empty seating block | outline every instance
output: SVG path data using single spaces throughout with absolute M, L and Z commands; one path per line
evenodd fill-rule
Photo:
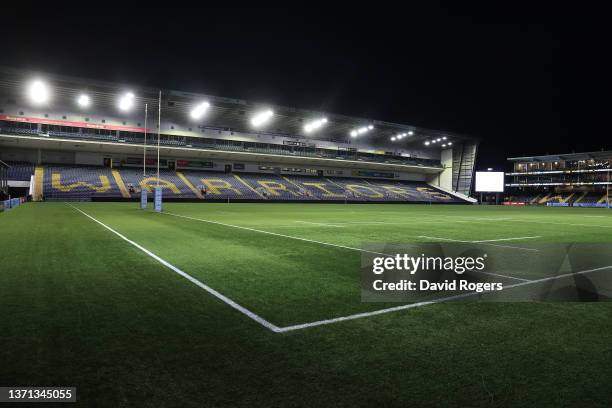
M 159 184 L 162 188 L 164 197 L 173 199 L 236 200 L 313 201 L 400 202 L 455 203 L 463 201 L 423 182 L 414 182 L 391 180 L 370 180 L 350 178 L 329 178 L 313 176 L 304 176 L 242 173 L 230 174 L 215 172 L 186 170 L 176 172 L 165 169 L 160 171 Z M 113 169 L 90 166 L 59 166 L 49 165 L 45 167 L 44 180 L 44 194 L 45 198 L 64 199 L 126 198 L 137 198 L 143 188 L 151 193 L 158 184 L 156 172 L 151 169 L 145 177 L 140 168 L 125 168 Z M 18 169 L 20 177 L 30 177 L 32 170 L 31 166 Z

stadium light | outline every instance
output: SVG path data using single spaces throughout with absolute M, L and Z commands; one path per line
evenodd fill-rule
M 408 131 L 408 135 L 412 136 L 414 133 L 413 131 Z
M 447 137 L 445 136 L 441 139 L 446 140 L 447 140 Z
M 91 102 L 90 98 L 89 96 L 85 94 L 81 94 L 77 99 L 77 103 L 79 106 L 84 108 L 90 106 Z
M 193 119 L 200 119 L 206 112 L 210 106 L 210 104 L 206 101 L 199 104 L 192 109 L 190 114 Z
M 374 129 L 373 125 L 368 125 L 370 126 L 365 126 L 351 131 L 350 134 L 352 137 L 356 137 L 369 131 L 373 129 Z
M 254 127 L 258 127 L 264 124 L 269 121 L 274 114 L 275 113 L 271 110 L 268 110 L 258 113 L 252 117 L 251 122 L 251 123 Z
M 395 141 L 398 139 L 394 136 L 390 138 L 391 141 Z
M 48 85 L 41 80 L 33 80 L 28 87 L 28 95 L 31 101 L 35 104 L 43 104 L 49 101 L 50 97 L 50 91 Z
M 448 146 L 452 146 L 452 142 L 448 142 L 447 144 Z
M 326 123 L 328 122 L 327 118 L 319 118 L 321 119 L 314 120 L 305 124 L 304 127 L 304 132 L 309 133 L 320 128 Z
M 446 144 L 442 144 L 442 147 L 445 148 L 446 146 Z
M 124 111 L 128 111 L 129 110 L 133 107 L 135 98 L 134 94 L 130 92 L 129 92 L 125 94 L 119 99 L 119 103 L 118 105 L 120 110 Z
M 426 145 L 424 146 L 428 146 L 431 144 L 429 143 L 431 142 L 427 141 L 423 143 Z
M 437 138 L 436 141 L 436 142 L 440 142 L 442 139 L 441 138 Z

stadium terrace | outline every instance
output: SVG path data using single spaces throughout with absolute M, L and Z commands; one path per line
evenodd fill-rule
M 143 190 L 149 192 L 159 184 L 165 200 L 319 201 L 465 203 L 469 201 L 478 141 L 468 136 L 381 121 L 172 90 L 160 90 L 38 73 L 24 72 L 3 68 L 0 73 L 0 158 L 5 164 L 0 171 L 0 176 L 13 195 L 31 195 L 34 200 L 65 199 L 92 200 L 137 200 Z

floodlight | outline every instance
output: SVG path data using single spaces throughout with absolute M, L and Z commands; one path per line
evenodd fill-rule
M 446 147 L 446 144 L 442 144 L 442 147 Z
M 436 141 L 436 142 L 440 142 L 441 140 L 441 138 L 437 138 Z
M 89 96 L 85 94 L 81 94 L 77 99 L 77 104 L 82 107 L 88 107 L 91 103 L 90 98 Z
M 304 132 L 309 133 L 320 128 L 321 127 L 328 121 L 327 118 L 319 118 L 321 119 L 314 120 L 305 124 L 304 127 Z
M 427 140 L 424 144 L 426 145 L 424 146 L 429 146 L 430 144 L 429 140 L 428 142 Z
M 390 139 L 391 141 L 395 141 L 396 139 L 395 135 L 394 137 L 391 137 Z
M 414 133 L 413 131 L 408 131 L 408 135 L 412 136 Z
M 452 142 L 448 142 L 447 144 L 448 146 L 452 146 Z
M 35 80 L 31 82 L 28 88 L 28 95 L 31 101 L 35 104 L 43 104 L 49 101 L 50 97 L 50 91 L 47 84 L 40 80 Z
M 124 111 L 128 111 L 129 110 L 133 107 L 135 98 L 134 94 L 130 92 L 128 92 L 120 97 L 118 106 L 120 110 Z
M 374 127 L 371 125 L 367 126 L 365 126 L 351 131 L 350 134 L 353 137 L 355 137 L 362 134 L 367 132 L 373 129 Z
M 268 110 L 258 113 L 252 117 L 251 122 L 251 123 L 254 127 L 258 127 L 264 124 L 271 119 L 271 118 L 274 114 L 275 113 L 271 110 Z
M 196 106 L 192 109 L 190 114 L 193 119 L 199 119 L 203 116 L 210 106 L 209 102 L 204 101 L 206 102 L 202 102 Z
M 445 136 L 441 139 L 445 140 L 448 138 Z

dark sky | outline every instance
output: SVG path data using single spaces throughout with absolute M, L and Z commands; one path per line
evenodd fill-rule
M 216 10 L 211 4 L 200 9 L 184 6 L 175 10 L 165 3 L 166 15 L 144 16 L 130 9 L 103 10 L 3 9 L 1 65 L 77 76 L 220 95 L 467 133 L 482 138 L 479 167 L 504 167 L 509 156 L 607 149 L 612 149 L 611 137 L 608 127 L 611 93 L 610 32 L 606 10 L 588 2 L 575 2 L 570 9 L 558 2 L 536 8 L 530 5 L 501 7 L 467 6 L 462 2 L 427 2 L 428 6 L 393 8 L 396 3 L 370 3 L 367 7 L 347 6 L 337 13 L 330 4 L 286 2 L 284 7 L 245 8 L 235 1 L 230 10 Z

